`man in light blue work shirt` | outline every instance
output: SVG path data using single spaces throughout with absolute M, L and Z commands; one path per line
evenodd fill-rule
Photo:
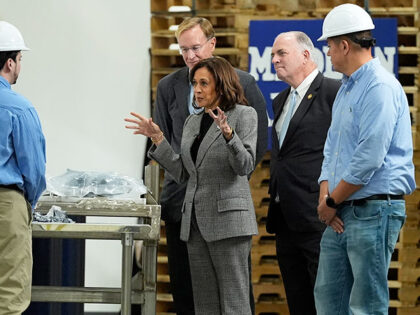
M 375 43 L 370 30 L 375 29 L 371 18 L 359 5 L 345 4 L 332 9 L 323 22 L 323 33 L 319 40 L 327 40 L 329 48 L 328 54 L 336 71 L 343 73 L 343 83 L 333 104 L 332 121 L 324 148 L 324 159 L 319 180 L 320 192 L 318 211 L 319 219 L 328 225 L 322 237 L 319 265 L 315 288 L 316 313 L 323 315 L 350 314 L 388 314 L 388 294 L 387 275 L 392 253 L 405 218 L 405 205 L 403 195 L 411 193 L 415 188 L 411 126 L 407 98 L 400 83 L 372 57 L 371 50 Z
M 32 235 L 31 230 L 32 210 L 45 187 L 45 142 L 38 116 L 34 108 L 26 98 L 11 90 L 11 85 L 16 83 L 21 67 L 22 50 L 28 50 L 18 29 L 9 23 L 0 20 L 0 314 L 19 315 L 29 306 L 31 294 L 32 266 Z

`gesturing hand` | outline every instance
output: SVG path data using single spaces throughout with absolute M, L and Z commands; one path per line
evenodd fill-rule
M 227 121 L 227 117 L 223 111 L 218 107 L 217 106 L 217 110 L 218 114 L 216 116 L 211 109 L 208 113 L 214 120 L 226 139 L 228 140 L 232 139 L 232 128 L 228 125 Z
M 130 114 L 138 119 L 126 118 L 124 119 L 125 121 L 134 124 L 132 125 L 126 125 L 125 128 L 134 130 L 133 134 L 139 134 L 143 135 L 147 137 L 151 137 L 152 141 L 156 144 L 159 144 L 163 139 L 163 134 L 158 125 L 153 122 L 151 118 L 147 119 L 139 114 L 132 112 Z

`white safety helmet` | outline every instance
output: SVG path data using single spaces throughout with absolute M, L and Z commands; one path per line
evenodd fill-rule
M 24 51 L 29 49 L 25 44 L 22 36 L 19 30 L 13 25 L 5 21 L 0 21 L 0 51 Z
M 372 19 L 368 13 L 362 8 L 357 5 L 351 4 L 343 4 L 334 8 L 329 12 L 325 18 L 323 23 L 322 36 L 318 38 L 318 41 L 326 40 L 326 39 L 331 37 L 353 33 L 367 30 L 371 30 L 375 28 Z

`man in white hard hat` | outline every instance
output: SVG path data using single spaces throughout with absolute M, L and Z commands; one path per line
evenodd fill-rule
M 185 120 L 194 110 L 192 105 L 193 89 L 188 80 L 189 72 L 200 60 L 212 57 L 216 44 L 215 32 L 211 23 L 207 19 L 199 17 L 192 17 L 184 20 L 179 26 L 175 34 L 180 48 L 180 53 L 186 66 L 160 80 L 158 84 L 154 112 L 154 122 L 159 125 L 164 135 L 176 152 L 180 152 L 181 137 Z M 170 285 L 177 314 L 194 314 L 194 310 L 189 263 L 186 243 L 180 240 L 181 216 L 181 211 L 186 191 L 186 184 L 177 184 L 170 175 L 165 173 L 163 187 L 160 199 L 162 210 L 162 218 L 165 222 L 170 280 Z M 262 159 L 267 147 L 267 126 L 268 126 L 265 100 L 254 79 L 250 74 L 236 69 L 247 100 L 250 106 L 254 107 L 258 115 L 258 134 L 256 156 L 256 164 Z M 254 304 L 252 292 L 252 285 L 250 281 L 250 301 L 252 310 Z
M 380 65 L 379 60 L 372 58 L 372 48 L 375 42 L 370 31 L 375 28 L 371 18 L 359 5 L 345 4 L 332 9 L 323 22 L 323 33 L 319 40 L 327 40 L 329 48 L 328 54 L 336 71 L 343 73 L 342 85 L 333 106 L 332 120 L 324 150 L 324 158 L 320 179 L 320 202 L 318 206 L 319 219 L 329 225 L 322 237 L 318 272 L 314 291 L 317 311 L 320 315 L 353 314 L 388 314 L 388 296 L 387 273 L 392 253 L 405 218 L 405 202 L 402 197 L 415 189 L 411 127 L 408 103 L 403 88 L 393 75 Z
M 31 294 L 32 266 L 32 234 L 31 230 L 32 210 L 45 187 L 45 142 L 38 116 L 32 104 L 25 98 L 11 89 L 11 85 L 16 83 L 21 67 L 22 51 L 28 50 L 18 29 L 6 21 L 0 21 L 0 314 L 15 315 L 21 314 L 29 305 Z
M 295 31 L 278 34 L 272 46 L 272 59 L 278 78 L 290 85 L 273 100 L 274 122 L 275 132 L 272 133 L 272 148 L 270 166 L 270 201 L 266 226 L 268 232 L 276 234 L 276 253 L 286 293 L 290 315 L 316 315 L 313 291 L 317 272 L 321 238 L 326 225 L 318 220 L 317 210 L 319 187 L 317 181 L 320 174 L 324 145 L 331 118 L 332 105 L 340 85 L 340 81 L 324 77 L 319 71 L 316 63 L 313 58 L 314 47 L 312 41 L 305 33 Z

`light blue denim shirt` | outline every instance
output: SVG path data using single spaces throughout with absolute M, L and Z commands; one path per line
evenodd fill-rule
M 27 99 L 12 90 L 8 81 L 0 75 L 0 185 L 9 185 L 16 184 L 24 193 L 25 197 L 34 208 L 39 197 L 46 187 L 45 176 L 45 166 L 46 162 L 45 149 L 45 140 L 42 131 L 40 121 L 35 109 Z
M 375 58 L 362 66 L 349 77 L 344 76 L 342 85 L 337 95 L 333 106 L 332 121 L 324 148 L 324 159 L 319 182 L 327 180 L 330 194 L 341 180 L 354 185 L 364 186 L 347 199 L 350 200 L 363 198 L 376 194 L 410 194 L 415 188 L 411 124 L 407 99 L 401 85 L 393 75 L 380 65 L 379 60 Z

